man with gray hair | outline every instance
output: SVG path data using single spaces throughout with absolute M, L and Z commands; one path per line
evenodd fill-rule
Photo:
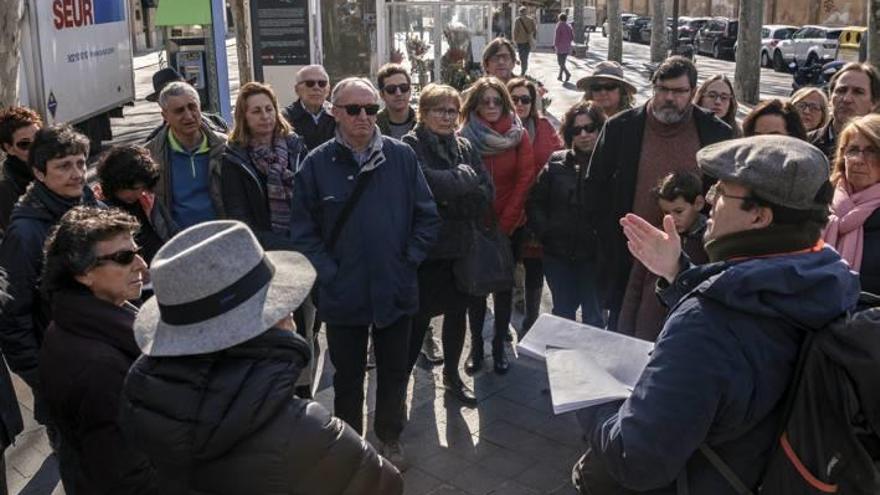
M 409 374 L 408 357 L 411 320 L 418 308 L 417 269 L 437 237 L 440 219 L 433 197 L 419 166 L 415 152 L 406 144 L 382 135 L 376 123 L 379 95 L 370 82 L 362 78 L 348 78 L 337 84 L 330 96 L 337 124 L 335 138 L 312 150 L 295 179 L 291 232 L 295 247 L 308 257 L 318 272 L 318 315 L 326 323 L 329 355 L 336 369 L 334 377 L 334 413 L 363 434 L 364 382 L 368 335 L 372 329 L 378 379 L 374 431 L 383 444 L 381 453 L 400 468 L 407 467 L 399 439 L 405 420 L 405 400 Z
M 223 212 L 219 178 L 222 154 L 226 143 L 226 136 L 213 130 L 204 123 L 200 109 L 200 99 L 196 89 L 184 82 L 170 82 L 161 92 L 158 99 L 166 125 L 145 146 L 160 169 L 160 178 L 155 191 L 156 197 L 171 214 L 174 221 L 182 228 L 221 217 Z
M 322 65 L 309 65 L 300 69 L 296 74 L 295 89 L 298 99 L 286 107 L 282 112 L 283 116 L 294 129 L 296 133 L 304 138 L 307 149 L 312 150 L 334 137 L 336 123 L 327 100 L 330 90 L 329 76 Z

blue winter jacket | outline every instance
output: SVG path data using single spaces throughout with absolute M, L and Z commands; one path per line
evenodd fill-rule
M 827 247 L 819 251 L 707 264 L 683 272 L 661 298 L 684 294 L 677 302 L 666 300 L 672 308 L 650 360 L 629 400 L 591 409 L 592 418 L 580 417 L 587 427 L 593 453 L 616 481 L 632 490 L 654 494 L 675 494 L 677 477 L 685 474 L 690 494 L 735 494 L 734 490 L 697 449 L 706 441 L 748 485 L 755 486 L 774 442 L 779 420 L 778 406 L 790 380 L 804 334 L 792 322 L 817 330 L 856 305 L 860 289 L 858 276 L 849 270 L 837 253 Z
M 318 272 L 319 317 L 329 324 L 390 326 L 402 316 L 416 314 L 418 306 L 417 268 L 435 241 L 441 222 L 436 205 L 413 150 L 405 143 L 382 136 L 382 150 L 387 160 L 377 166 L 345 225 L 332 251 L 328 250 L 325 244 L 348 198 L 354 189 L 360 170 L 350 151 L 335 140 L 331 140 L 310 152 L 295 179 L 291 234 L 295 247 L 308 257 Z

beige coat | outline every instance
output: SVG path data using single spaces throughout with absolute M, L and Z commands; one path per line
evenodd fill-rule
M 530 17 L 523 15 L 517 17 L 514 26 L 513 41 L 517 44 L 523 44 L 532 42 L 532 40 L 536 39 L 537 33 L 536 21 Z

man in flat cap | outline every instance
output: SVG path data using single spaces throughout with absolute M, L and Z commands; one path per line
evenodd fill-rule
M 587 433 L 590 449 L 576 466 L 572 477 L 582 493 L 683 493 L 725 495 L 738 493 L 698 449 L 706 442 L 748 487 L 756 486 L 777 437 L 782 399 L 791 378 L 806 330 L 822 328 L 857 304 L 860 288 L 858 278 L 834 250 L 823 245 L 820 234 L 828 219 L 831 193 L 827 160 L 818 148 L 794 138 L 779 136 L 758 136 L 710 145 L 696 154 L 700 171 L 717 180 L 705 197 L 712 207 L 704 241 L 711 263 L 693 267 L 682 253 L 672 216 L 663 218 L 663 232 L 631 213 L 620 220 L 631 254 L 660 277 L 657 293 L 671 310 L 648 363 L 629 399 L 582 410 L 578 416 Z

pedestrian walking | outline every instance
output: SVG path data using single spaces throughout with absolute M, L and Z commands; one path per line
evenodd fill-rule
M 325 142 L 334 138 L 336 125 L 331 106 L 327 99 L 331 89 L 329 77 L 323 66 L 319 65 L 307 65 L 299 70 L 296 75 L 294 87 L 297 99 L 283 110 L 284 117 L 296 133 L 302 137 L 308 150 L 313 150 Z
M 46 241 L 46 256 L 41 291 L 52 304 L 51 320 L 40 352 L 39 373 L 46 400 L 62 439 L 59 457 L 61 479 L 67 494 L 159 494 L 156 476 L 152 465 L 145 455 L 124 437 L 117 421 L 123 383 L 129 368 L 141 354 L 134 340 L 133 326 L 137 309 L 129 301 L 139 299 L 146 278 L 147 264 L 140 254 L 133 235 L 141 226 L 136 218 L 119 210 L 77 207 L 65 214 Z
M 574 35 L 572 27 L 567 21 L 567 15 L 564 13 L 559 13 L 558 20 L 555 31 L 554 40 L 554 49 L 557 56 L 557 60 L 559 67 L 559 72 L 557 80 L 567 82 L 571 79 L 571 73 L 566 67 L 567 58 L 571 51 Z
M 839 252 L 853 270 L 859 273 L 862 290 L 880 295 L 880 115 L 872 114 L 852 119 L 838 138 L 838 149 L 832 171 L 831 179 L 835 189 L 831 207 L 832 215 L 823 238 Z
M 459 92 L 450 86 L 431 84 L 422 89 L 419 100 L 419 123 L 403 140 L 415 150 L 428 184 L 432 190 L 442 222 L 437 241 L 428 253 L 427 259 L 419 266 L 418 275 L 420 308 L 413 320 L 413 331 L 409 354 L 410 369 L 414 366 L 423 344 L 423 336 L 428 330 L 431 317 L 443 315 L 442 338 L 444 360 L 443 385 L 447 392 L 468 406 L 476 406 L 477 400 L 472 389 L 463 382 L 459 372 L 459 364 L 466 333 L 466 314 L 469 298 L 459 287 L 455 272 L 455 262 L 468 254 L 473 245 L 477 224 L 482 221 L 493 196 L 492 183 L 479 155 L 467 139 L 456 134 L 461 103 Z
M 221 159 L 226 143 L 226 136 L 213 130 L 202 119 L 198 92 L 190 85 L 184 82 L 170 82 L 161 92 L 158 100 L 167 126 L 145 145 L 160 170 L 160 178 L 156 187 L 156 197 L 170 213 L 175 223 L 182 228 L 206 221 L 213 220 L 223 215 L 223 204 L 219 180 Z
M 228 494 L 258 493 L 336 495 L 402 495 L 403 485 L 399 472 L 350 427 L 324 409 L 319 403 L 295 397 L 294 390 L 298 375 L 308 367 L 309 344 L 296 333 L 291 312 L 305 300 L 315 279 L 315 271 L 303 255 L 288 251 L 264 251 L 250 229 L 241 222 L 222 220 L 199 224 L 178 234 L 159 251 L 150 272 L 157 295 L 146 302 L 135 319 L 134 338 L 143 354 L 128 371 L 121 400 L 119 422 L 130 441 L 145 453 L 155 467 L 160 483 L 160 493 L 205 493 Z
M 798 112 L 790 102 L 784 102 L 779 99 L 764 100 L 752 109 L 743 121 L 743 136 L 766 135 L 783 135 L 793 137 L 807 141 L 807 134 Z
M 416 110 L 410 105 L 411 91 L 411 81 L 409 73 L 399 64 L 386 64 L 380 68 L 377 77 L 378 88 L 382 99 L 384 103 L 384 107 L 377 116 L 377 123 L 383 135 L 387 135 L 396 139 L 400 139 L 416 125 Z
M 553 126 L 538 107 L 538 92 L 535 84 L 524 78 L 516 78 L 507 83 L 507 88 L 511 95 L 515 111 L 526 130 L 533 148 L 536 170 L 536 174 L 546 165 L 553 153 L 566 147 Z M 525 273 L 524 286 L 524 317 L 520 332 L 523 336 L 531 327 L 539 314 L 544 282 L 544 271 L 542 263 L 543 252 L 540 242 L 526 223 L 520 238 L 522 246 L 518 248 Z
M 711 111 L 720 119 L 729 125 L 734 132 L 734 137 L 738 137 L 742 136 L 742 130 L 736 119 L 738 108 L 738 104 L 732 83 L 724 74 L 717 74 L 703 82 L 698 89 L 694 97 L 694 104 Z
M 41 117 L 31 109 L 23 107 L 10 107 L 0 111 L 0 146 L 6 155 L 0 175 L 0 242 L 9 225 L 10 217 L 15 204 L 33 180 L 33 176 L 28 163 L 28 151 L 36 133 L 42 125 Z
M 528 224 L 543 247 L 543 267 L 553 300 L 552 314 L 572 320 L 576 320 L 576 312 L 580 309 L 582 322 L 599 327 L 604 325 L 597 298 L 596 233 L 589 195 L 594 194 L 592 186 L 586 179 L 586 173 L 598 135 L 606 119 L 598 103 L 581 101 L 575 104 L 564 115 L 560 131 L 565 141 L 565 149 L 554 153 L 542 170 L 530 194 L 527 206 Z
M 476 81 L 466 92 L 462 112 L 462 124 L 461 133 L 475 148 L 492 178 L 495 189 L 495 197 L 489 214 L 503 234 L 509 237 L 514 249 L 520 244 L 520 237 L 515 234 L 525 222 L 524 208 L 526 197 L 536 174 L 533 149 L 525 128 L 517 115 L 508 90 L 498 78 L 485 77 Z M 512 309 L 512 287 L 508 290 L 493 293 L 494 311 L 494 331 L 492 343 L 493 366 L 496 373 L 503 374 L 508 371 L 509 363 L 504 348 L 509 331 Z M 486 297 L 473 297 L 469 305 L 469 315 L 472 339 L 471 352 L 466 368 L 469 373 L 474 373 L 482 368 L 484 353 L 482 331 L 486 310 Z
M 418 311 L 417 269 L 436 239 L 440 221 L 435 203 L 412 148 L 379 132 L 376 122 L 379 94 L 367 79 L 349 78 L 338 83 L 330 94 L 338 126 L 336 137 L 310 153 L 295 179 L 291 232 L 296 247 L 312 261 L 318 272 L 318 313 L 327 326 L 328 351 L 334 366 L 334 413 L 359 432 L 363 432 L 364 383 L 368 334 L 372 331 L 378 378 L 374 429 L 382 445 L 382 453 L 399 467 L 406 468 L 406 461 L 400 439 L 405 420 L 405 406 L 412 316 Z
M 513 43 L 509 40 L 505 38 L 496 38 L 487 44 L 482 53 L 482 67 L 485 75 L 495 77 L 505 83 L 514 77 L 513 70 L 517 60 L 516 51 Z
M 836 72 L 829 82 L 829 92 L 831 104 L 831 117 L 825 125 L 809 133 L 809 141 L 824 151 L 830 162 L 834 162 L 834 154 L 837 148 L 836 139 L 851 119 L 874 112 L 880 103 L 880 70 L 871 64 L 851 62 Z
M 785 396 L 794 374 L 801 345 L 809 335 L 855 308 L 859 297 L 859 280 L 831 247 L 822 247 L 821 232 L 828 219 L 831 194 L 827 161 L 820 150 L 799 139 L 783 136 L 758 136 L 710 145 L 697 154 L 700 171 L 717 180 L 705 198 L 712 206 L 704 243 L 711 263 L 695 267 L 681 263 L 681 245 L 672 217 L 665 217 L 662 231 L 635 215 L 627 215 L 621 222 L 632 254 L 662 279 L 659 295 L 672 310 L 648 362 L 628 399 L 581 410 L 577 416 L 587 433 L 589 448 L 572 475 L 581 493 L 617 493 L 648 492 L 661 494 L 692 493 L 723 495 L 756 491 L 773 452 L 778 448 Z M 709 448 L 732 471 L 724 474 L 704 454 Z M 738 477 L 747 489 L 735 489 L 729 480 Z
M 789 100 L 798 112 L 806 131 L 810 133 L 825 125 L 830 117 L 829 112 L 829 103 L 828 98 L 822 89 L 815 87 L 804 87 L 795 92 Z
M 618 63 L 613 61 L 604 61 L 597 64 L 592 74 L 577 81 L 577 87 L 584 92 L 583 100 L 588 101 L 594 101 L 601 106 L 606 116 L 610 118 L 621 112 L 631 109 L 634 105 L 635 86 L 625 79 L 622 66 Z
M 692 104 L 697 82 L 697 71 L 693 63 L 684 57 L 672 56 L 662 63 L 653 75 L 653 97 L 645 104 L 609 119 L 598 139 L 587 175 L 596 183 L 595 207 L 600 245 L 599 261 L 601 300 L 610 313 L 609 328 L 615 329 L 624 292 L 633 266 L 632 259 L 626 251 L 626 241 L 620 229 L 619 219 L 631 211 L 657 226 L 663 217 L 650 191 L 662 177 L 673 171 L 696 171 L 695 153 L 706 145 L 729 139 L 732 135 L 731 128 L 708 111 Z
M 529 56 L 537 41 L 537 25 L 535 20 L 529 16 L 527 7 L 521 6 L 518 11 L 518 15 L 514 22 L 513 41 L 516 45 L 521 66 L 521 72 L 520 76 L 525 76 L 528 71 Z

